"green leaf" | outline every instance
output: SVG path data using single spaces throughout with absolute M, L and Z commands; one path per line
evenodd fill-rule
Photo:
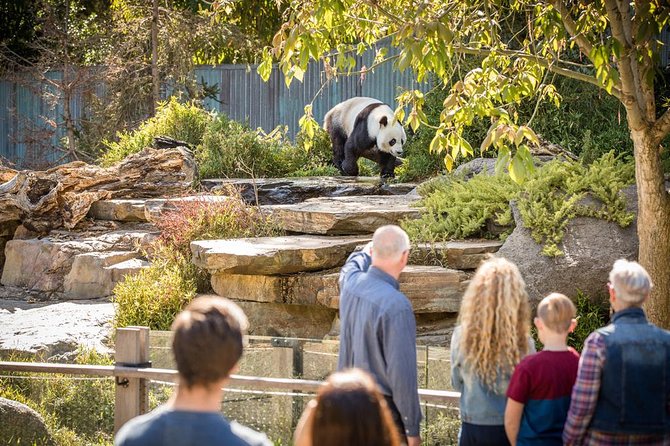
M 510 157 L 510 150 L 506 147 L 501 147 L 498 152 L 498 157 L 495 164 L 495 173 L 498 175 L 502 174 L 507 167 L 509 163 Z
M 511 161 L 509 168 L 509 173 L 511 178 L 515 183 L 520 184 L 524 182 L 526 177 L 528 173 L 524 162 L 521 155 L 520 157 L 518 151 Z

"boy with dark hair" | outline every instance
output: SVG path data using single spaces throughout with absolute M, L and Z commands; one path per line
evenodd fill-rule
M 221 413 L 221 403 L 223 395 L 223 387 L 241 357 L 243 349 L 243 332 L 247 327 L 247 318 L 238 306 L 224 298 L 202 297 L 194 300 L 177 317 L 172 326 L 174 334 L 172 346 L 179 376 L 176 391 L 166 404 L 149 413 L 133 419 L 121 428 L 116 437 L 115 446 L 187 446 L 191 445 L 268 446 L 272 444 L 266 436 L 236 423 L 228 421 Z
M 576 379 L 580 355 L 573 349 L 567 346 L 567 336 L 576 326 L 576 309 L 571 300 L 562 294 L 552 293 L 541 301 L 537 309 L 537 316 L 534 321 L 540 341 L 545 345 L 542 351 L 526 357 L 516 366 L 507 391 L 508 398 L 505 413 L 505 429 L 511 445 L 562 445 L 562 432 L 570 404 L 572 388 Z

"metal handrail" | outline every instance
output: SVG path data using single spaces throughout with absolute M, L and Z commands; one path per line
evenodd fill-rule
M 53 363 L 37 363 L 0 361 L 0 371 L 17 372 L 50 373 L 77 375 L 100 376 L 148 379 L 157 381 L 176 382 L 178 375 L 176 370 L 156 368 L 143 368 L 108 365 L 88 365 Z M 226 387 L 260 390 L 280 389 L 307 392 L 316 392 L 323 383 L 322 381 L 286 378 L 272 378 L 238 375 L 231 375 Z M 419 389 L 418 393 L 422 401 L 433 404 L 452 405 L 457 405 L 460 397 L 460 392 L 426 389 Z

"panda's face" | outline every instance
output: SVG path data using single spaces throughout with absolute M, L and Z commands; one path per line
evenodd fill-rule
M 401 157 L 403 153 L 403 148 L 406 141 L 406 137 L 404 129 L 395 119 L 390 125 L 381 125 L 379 133 L 377 136 L 377 146 L 379 150 L 394 155 L 392 156 Z

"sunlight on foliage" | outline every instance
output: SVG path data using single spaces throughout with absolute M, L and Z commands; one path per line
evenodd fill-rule
M 619 191 L 634 182 L 634 167 L 632 163 L 619 160 L 611 152 L 587 166 L 571 161 L 554 160 L 538 168 L 523 185 L 515 184 L 507 174 L 489 175 L 480 173 L 469 180 L 453 175 L 437 178 L 423 184 L 418 190 L 422 198 L 418 205 L 423 206 L 421 218 L 414 220 L 405 220 L 402 225 L 414 241 L 425 241 L 432 242 L 472 236 L 493 237 L 487 230 L 487 223 L 492 222 L 504 226 L 513 224 L 509 202 L 516 200 L 524 225 L 529 228 L 536 242 L 543 245 L 543 253 L 548 256 L 558 256 L 563 254 L 558 247 L 563 239 L 565 228 L 574 217 L 593 217 L 615 222 L 624 228 L 632 222 L 634 215 L 626 210 L 626 203 Z

